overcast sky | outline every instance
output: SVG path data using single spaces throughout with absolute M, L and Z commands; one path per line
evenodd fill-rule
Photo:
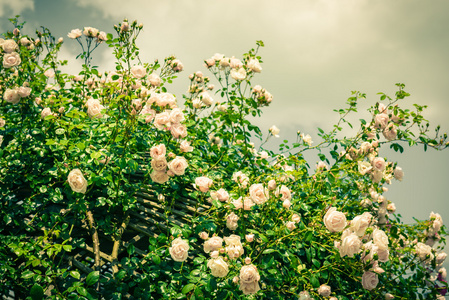
M 0 0 L 0 30 L 10 29 L 7 19 L 19 13 L 27 23 L 26 32 L 30 33 L 40 26 L 46 26 L 58 37 L 64 37 L 63 57 L 73 61 L 79 50 L 78 44 L 66 37 L 70 29 L 91 26 L 107 32 L 113 32 L 112 25 L 126 18 L 144 23 L 144 29 L 139 41 L 143 60 L 148 62 L 174 54 L 184 63 L 185 69 L 171 90 L 180 98 L 187 88 L 187 74 L 199 70 L 207 73 L 201 62 L 217 52 L 238 57 L 255 45 L 255 40 L 264 40 L 266 47 L 259 51 L 264 61 L 262 72 L 253 82 L 260 84 L 275 96 L 272 105 L 264 110 L 264 116 L 256 122 L 264 131 L 274 124 L 281 128 L 281 138 L 292 140 L 297 130 L 311 134 L 317 144 L 316 126 L 329 130 L 339 117 L 331 110 L 343 107 L 352 90 L 358 90 L 367 93 L 368 99 L 362 102 L 364 108 L 378 100 L 377 92 L 385 92 L 393 96 L 396 90 L 395 83 L 402 82 L 412 95 L 405 105 L 416 103 L 429 105 L 425 115 L 433 125 L 440 124 L 445 132 L 449 132 L 449 92 L 449 1 L 386 0 L 292 1 L 234 0 L 221 1 L 201 0 L 140 0 L 136 1 L 110 0 Z M 405 172 L 404 182 L 393 182 L 386 197 L 395 203 L 406 222 L 412 221 L 412 216 L 422 219 L 428 218 L 431 211 L 440 212 L 444 221 L 449 222 L 449 203 L 447 186 L 449 178 L 449 150 L 441 152 L 433 151 L 425 152 L 417 147 L 400 155 L 386 150 L 380 154 L 391 160 L 396 160 Z M 103 70 L 112 69 L 114 65 L 107 47 L 103 47 L 93 62 Z M 70 65 L 71 70 L 79 69 L 79 61 Z M 370 118 L 367 114 L 360 117 Z

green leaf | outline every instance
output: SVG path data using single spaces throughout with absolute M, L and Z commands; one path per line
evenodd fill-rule
M 153 262 L 157 265 L 159 265 L 161 263 L 161 259 L 156 253 L 152 258 Z
M 72 248 L 72 246 L 70 245 L 63 245 L 63 249 L 67 252 L 71 252 Z
M 185 285 L 183 289 L 182 288 L 182 293 L 185 294 L 189 293 L 195 286 L 195 284 L 191 283 L 186 285 Z
M 35 273 L 29 270 L 28 270 L 23 273 L 22 274 L 21 278 L 25 279 L 29 279 L 35 275 Z
M 319 281 L 313 274 L 310 279 L 310 281 L 312 285 L 314 288 L 318 288 L 320 285 Z
M 82 296 L 86 297 L 88 293 L 86 289 L 84 287 L 80 286 L 79 285 L 76 289 L 78 293 Z
M 267 249 L 263 251 L 263 254 L 267 254 L 277 251 L 274 249 Z
M 79 280 L 80 279 L 80 275 L 78 271 L 72 270 L 74 271 L 70 271 L 70 275 L 74 278 Z
M 86 279 L 86 283 L 88 286 L 93 285 L 99 280 L 99 271 L 94 271 L 90 273 L 89 273 Z
M 44 293 L 43 289 L 40 285 L 36 284 L 34 284 L 30 291 L 30 295 L 32 299 L 33 300 L 38 300 L 43 299 Z

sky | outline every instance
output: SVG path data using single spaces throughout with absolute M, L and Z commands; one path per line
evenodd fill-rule
M 266 46 L 259 51 L 263 61 L 263 71 L 253 82 L 264 87 L 273 94 L 274 100 L 255 123 L 265 131 L 273 124 L 280 128 L 280 139 L 294 140 L 297 131 L 309 133 L 318 144 L 317 127 L 330 131 L 339 118 L 332 110 L 344 107 L 346 100 L 354 90 L 367 93 L 367 100 L 362 100 L 361 108 L 369 107 L 379 100 L 378 92 L 384 92 L 394 97 L 395 83 L 404 83 L 411 95 L 403 105 L 410 107 L 415 103 L 429 106 L 424 115 L 433 126 L 440 124 L 443 132 L 449 132 L 449 58 L 447 52 L 449 48 L 449 2 L 444 0 L 425 1 L 411 0 L 338 0 L 297 0 L 291 1 L 245 0 L 212 1 L 208 0 L 138 0 L 130 1 L 108 0 L 22 0 L 18 1 L 0 0 L 0 30 L 9 30 L 8 19 L 18 14 L 27 22 L 25 30 L 31 33 L 40 26 L 48 27 L 56 37 L 64 37 L 65 44 L 60 57 L 74 61 L 68 66 L 74 73 L 82 63 L 74 59 L 79 52 L 78 44 L 68 39 L 67 34 L 71 29 L 89 26 L 113 33 L 113 25 L 126 18 L 145 24 L 138 43 L 142 60 L 148 62 L 174 54 L 184 63 L 185 70 L 170 89 L 180 100 L 188 85 L 187 75 L 198 70 L 208 73 L 202 62 L 217 52 L 238 57 L 254 46 L 256 40 L 263 40 Z M 412 217 L 427 219 L 431 211 L 441 213 L 444 222 L 449 223 L 449 203 L 447 186 L 449 178 L 449 150 L 424 152 L 422 147 L 414 147 L 401 154 L 383 149 L 380 154 L 390 160 L 399 162 L 405 173 L 403 182 L 393 182 L 385 196 L 394 203 L 406 222 L 413 222 Z M 93 64 L 100 66 L 100 70 L 111 70 L 114 66 L 109 49 L 105 46 L 97 50 Z M 313 166 L 318 158 L 310 153 L 307 157 Z M 355 118 L 370 118 L 360 110 L 360 115 Z

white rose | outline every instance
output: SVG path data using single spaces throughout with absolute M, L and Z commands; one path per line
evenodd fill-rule
M 352 233 L 344 238 L 342 236 L 342 242 L 340 248 L 340 253 L 341 257 L 347 256 L 352 257 L 356 254 L 360 252 L 361 242 L 359 238 L 356 234 Z
M 231 230 L 235 230 L 238 226 L 238 222 L 239 218 L 234 212 L 232 212 L 227 216 L 226 220 L 226 224 L 227 228 Z
M 48 108 L 44 108 L 41 112 L 41 118 L 44 119 L 46 119 L 44 118 L 52 114 L 51 109 L 47 107 Z
M 267 200 L 266 191 L 262 184 L 252 184 L 249 190 L 251 199 L 253 202 L 260 205 L 266 202 Z
M 257 293 L 260 289 L 260 287 L 258 281 L 254 281 L 256 282 L 246 283 L 241 283 L 239 289 L 240 290 L 246 295 L 253 294 Z
M 169 248 L 169 252 L 173 260 L 178 262 L 182 262 L 186 260 L 188 256 L 189 245 L 188 245 L 187 241 L 182 239 L 179 237 L 172 241 L 171 245 L 173 245 Z
M 368 262 L 372 262 L 374 259 L 374 254 L 376 254 L 378 250 L 378 247 L 371 241 L 368 242 L 364 244 L 364 250 L 365 250 L 362 256 L 362 260 L 367 263 Z
M 372 220 L 373 216 L 368 212 L 366 212 L 361 215 L 355 217 L 351 222 L 350 229 L 358 236 L 362 236 L 364 235 L 366 230 L 370 224 Z
M 184 157 L 178 156 L 177 155 L 168 165 L 169 169 L 176 175 L 183 175 L 185 171 L 185 170 L 188 166 L 188 162 L 187 161 Z
M 67 36 L 72 39 L 75 39 L 81 37 L 82 33 L 83 32 L 79 29 L 72 29 L 71 32 L 69 32 Z
M 436 263 L 438 264 L 442 264 L 445 260 L 447 256 L 447 254 L 443 252 L 441 253 L 439 253 L 436 258 Z
M 6 89 L 3 97 L 5 101 L 13 104 L 17 104 L 20 100 L 21 99 L 18 93 L 18 89 L 16 88 L 14 89 Z
M 432 252 L 432 250 L 431 246 L 419 242 L 415 247 L 415 251 L 417 252 L 418 256 L 421 261 L 432 260 L 434 256 Z
M 320 293 L 318 294 L 324 297 L 329 297 L 331 293 L 331 287 L 325 284 L 323 284 L 318 288 L 317 292 Z
M 362 276 L 362 284 L 363 288 L 369 290 L 373 290 L 377 285 L 379 281 L 378 279 L 378 275 L 377 274 L 370 271 L 366 271 Z
M 205 91 L 205 92 L 200 93 L 199 96 L 202 102 L 207 106 L 209 106 L 213 104 L 213 100 L 209 93 Z
M 284 185 L 282 185 L 275 193 L 275 194 L 278 198 L 279 195 L 281 195 L 281 200 L 291 200 L 291 192 L 289 188 Z
M 161 184 L 162 184 L 168 181 L 169 178 L 166 172 L 161 172 L 154 170 L 150 175 L 151 179 L 155 182 Z
M 243 67 L 243 66 L 242 62 L 238 59 L 234 57 L 231 57 L 230 62 L 230 67 L 234 69 L 239 69 Z
M 189 142 L 185 140 L 183 140 L 180 144 L 180 150 L 183 152 L 192 152 L 194 147 L 190 146 L 190 142 Z
M 3 60 L 3 66 L 4 68 L 8 68 L 20 65 L 21 61 L 20 55 L 18 53 L 14 52 L 10 53 L 8 53 L 4 55 Z
M 212 199 L 221 201 L 222 202 L 226 202 L 229 198 L 229 193 L 224 189 L 222 188 L 217 191 L 211 192 L 211 195 Z
M 160 144 L 156 146 L 153 146 L 150 150 L 150 156 L 154 159 L 160 159 L 165 158 L 166 152 L 166 147 L 164 144 Z
M 224 237 L 224 240 L 226 244 L 226 246 L 225 250 L 228 255 L 230 259 L 235 259 L 239 257 L 244 254 L 243 244 L 242 246 L 241 241 L 241 240 L 240 236 L 232 234 L 228 237 Z
M 18 47 L 17 43 L 13 40 L 11 39 L 7 39 L 9 40 L 5 40 L 2 44 L 2 47 L 5 53 L 10 53 L 15 51 Z
M 68 182 L 71 188 L 74 192 L 82 193 L 86 193 L 87 185 L 87 181 L 84 177 L 80 169 L 74 169 L 69 173 L 68 178 Z
M 199 189 L 201 192 L 206 193 L 209 189 L 212 186 L 213 182 L 210 178 L 206 177 L 202 176 L 204 177 L 197 177 L 195 180 L 195 188 Z
M 382 172 L 385 168 L 386 167 L 386 163 L 383 157 L 377 157 L 373 159 L 372 164 L 374 170 Z
M 19 96 L 23 98 L 28 97 L 31 93 L 31 89 L 32 88 L 28 87 L 21 86 L 20 88 L 19 86 L 18 92 Z
M 205 253 L 210 253 L 208 252 L 219 250 L 222 246 L 223 240 L 221 237 L 215 236 L 205 241 L 203 248 Z
M 228 274 L 229 270 L 228 264 L 224 261 L 222 257 L 217 257 L 219 258 L 213 258 L 208 261 L 207 265 L 211 270 L 211 272 L 212 276 L 217 277 L 223 278 L 224 277 Z
M 152 159 L 151 162 L 151 166 L 153 169 L 154 170 L 160 172 L 165 172 L 167 167 L 167 162 L 165 158 L 164 156 L 164 158 L 156 159 Z
M 88 37 L 97 37 L 98 33 L 99 35 L 99 30 L 95 28 L 91 27 L 84 27 L 83 34 Z
M 175 139 L 184 138 L 187 136 L 187 128 L 185 125 L 179 124 L 174 124 L 170 127 L 170 131 L 172 135 Z
M 134 78 L 139 78 L 137 79 L 143 78 L 146 74 L 146 70 L 143 66 L 139 65 L 135 65 L 137 66 L 133 66 L 130 71 Z
M 274 125 L 271 128 L 270 126 L 269 132 L 274 136 L 278 138 L 279 136 L 280 129 L 278 128 Z
M 389 243 L 388 238 L 384 231 L 383 231 L 379 229 L 375 229 L 372 235 L 373 240 L 374 244 L 378 247 L 379 250 L 388 250 L 388 245 Z
M 156 87 L 160 86 L 162 82 L 161 78 L 156 74 L 155 73 L 151 73 L 148 77 L 148 82 L 149 82 L 151 86 Z
M 370 163 L 366 161 L 360 162 L 362 161 L 358 161 L 358 170 L 361 175 L 365 175 L 367 173 L 372 169 L 372 167 Z
M 183 112 L 180 108 L 175 108 L 170 111 L 170 121 L 175 124 L 179 123 L 185 120 L 185 118 Z
M 378 250 L 377 255 L 378 253 L 378 260 L 381 262 L 387 262 L 389 259 L 389 250 L 387 249 L 385 250 Z
M 341 212 L 337 211 L 335 207 L 331 207 L 326 213 L 323 219 L 323 221 L 327 229 L 331 232 L 341 232 L 346 226 L 346 216 Z
M 104 108 L 104 106 L 99 103 L 101 102 L 97 99 L 89 98 L 86 104 L 88 109 L 87 110 L 88 115 L 92 118 L 100 118 L 103 116 L 102 113 L 101 113 Z
M 230 74 L 233 79 L 237 81 L 241 81 L 245 79 L 247 74 L 244 68 L 240 68 L 238 69 L 232 69 Z
M 302 133 L 301 132 L 300 136 L 303 140 L 306 143 L 310 146 L 311 146 L 313 142 L 311 136 L 309 134 L 305 135 Z
M 296 223 L 292 221 L 288 221 L 287 223 L 286 221 L 286 226 L 288 230 L 293 231 L 296 227 Z
M 260 73 L 262 71 L 262 67 L 261 66 L 259 60 L 255 59 L 250 59 L 247 63 L 247 68 L 254 72 Z
M 397 166 L 394 170 L 394 178 L 397 180 L 402 181 L 403 179 L 404 173 L 402 169 L 402 168 Z

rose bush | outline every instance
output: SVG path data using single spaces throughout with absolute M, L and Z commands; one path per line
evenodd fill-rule
M 67 37 L 81 46 L 82 72 L 72 75 L 60 71 L 67 62 L 58 60 L 58 53 L 63 45 L 62 39 L 56 40 L 45 27 L 34 37 L 22 34 L 23 24 L 12 18 L 14 28 L 1 39 L 0 108 L 0 294 L 14 293 L 17 298 L 90 299 L 238 299 L 242 298 L 279 299 L 394 299 L 440 298 L 447 290 L 446 271 L 442 266 L 447 255 L 442 251 L 447 231 L 440 214 L 432 213 L 428 220 L 403 225 L 394 204 L 385 197 L 386 185 L 404 179 L 404 172 L 397 164 L 379 155 L 381 147 L 387 146 L 402 153 L 405 145 L 421 145 L 439 150 L 447 148 L 446 135 L 431 135 L 422 114 L 424 107 L 415 104 L 415 111 L 401 107 L 403 99 L 409 96 L 401 83 L 394 97 L 381 93 L 380 98 L 361 119 L 354 137 L 341 137 L 339 133 L 347 122 L 347 115 L 357 112 L 357 103 L 367 95 L 354 91 L 344 109 L 337 110 L 341 118 L 328 134 L 319 128 L 320 141 L 312 141 L 311 135 L 299 132 L 295 143 L 284 141 L 276 153 L 266 145 L 272 137 L 280 137 L 281 130 L 273 125 L 266 134 L 248 120 L 248 116 L 260 116 L 263 108 L 275 100 L 266 89 L 254 83 L 255 75 L 263 71 L 262 60 L 258 53 L 262 41 L 240 59 L 217 53 L 204 62 L 214 81 L 199 71 L 189 75 L 190 83 L 181 109 L 181 100 L 169 92 L 169 85 L 183 69 L 183 64 L 173 56 L 151 63 L 140 61 L 137 39 L 143 25 L 125 20 L 114 27 L 115 35 L 90 27 L 70 30 Z M 103 44 L 109 45 L 116 59 L 114 71 L 101 70 L 92 65 L 92 52 Z M 314 168 L 304 159 L 303 152 L 317 150 L 319 161 Z M 131 225 L 134 218 L 145 219 L 152 224 L 150 229 Z M 86 266 L 76 260 L 81 255 L 90 257 Z M 138 238 L 127 238 L 130 231 L 139 233 Z M 146 209 L 141 203 L 151 203 L 154 210 Z

